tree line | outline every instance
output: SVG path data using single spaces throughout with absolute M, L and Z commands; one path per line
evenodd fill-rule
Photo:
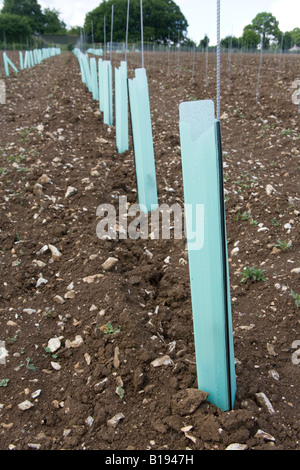
M 267 50 L 271 48 L 279 48 L 286 51 L 295 45 L 300 46 L 300 28 L 296 28 L 291 31 L 282 32 L 279 27 L 279 23 L 275 16 L 267 12 L 263 12 L 256 15 L 252 22 L 244 28 L 242 37 L 228 36 L 221 41 L 223 47 L 235 49 L 256 49 L 262 45 L 264 50 Z
M 45 33 L 64 34 L 67 32 L 66 25 L 63 20 L 60 19 L 60 13 L 55 9 L 45 8 L 43 11 L 37 0 L 4 0 L 3 7 L 0 13 L 0 42 L 5 42 L 9 43 L 26 41 L 31 36 L 37 36 Z
M 67 29 L 66 25 L 60 17 L 60 12 L 55 9 L 46 8 L 42 9 L 37 0 L 5 0 L 0 15 L 0 41 L 9 43 L 26 41 L 29 37 L 42 35 L 46 33 L 55 34 L 80 34 L 82 30 L 91 42 L 104 43 L 105 36 L 110 41 L 112 6 L 114 7 L 113 36 L 113 42 L 125 42 L 128 0 L 104 0 L 94 9 L 86 14 L 84 25 Z M 198 45 L 188 38 L 188 22 L 175 1 L 171 0 L 143 0 L 143 15 L 144 41 L 157 44 L 179 43 L 188 46 L 206 49 L 209 45 L 210 41 L 207 35 L 202 39 Z M 285 50 L 296 44 L 300 47 L 300 28 L 296 28 L 292 31 L 282 32 L 279 27 L 279 21 L 270 13 L 264 12 L 258 14 L 250 24 L 245 27 L 241 37 L 228 36 L 222 39 L 222 46 L 229 49 L 257 49 L 262 42 L 264 49 L 279 47 Z M 140 42 L 141 35 L 140 0 L 130 0 L 130 9 L 128 35 L 128 42 Z

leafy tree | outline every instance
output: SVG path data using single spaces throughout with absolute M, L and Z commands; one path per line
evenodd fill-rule
M 192 48 L 196 47 L 196 43 L 191 39 L 189 38 L 185 38 L 183 44 L 185 47 L 189 47 Z
M 199 46 L 204 49 L 206 49 L 209 44 L 210 40 L 208 36 L 206 34 L 203 39 L 200 41 Z
M 8 43 L 24 41 L 32 34 L 32 30 L 29 21 L 26 17 L 21 17 L 21 16 L 9 13 L 2 13 L 0 16 L 0 36 L 1 40 L 5 37 Z
M 33 33 L 39 33 L 43 32 L 44 16 L 42 12 L 41 7 L 36 0 L 4 0 L 3 7 L 1 13 L 6 13 L 18 15 L 22 17 L 26 17 L 30 24 Z
M 187 21 L 180 9 L 173 0 L 144 0 L 143 5 L 143 15 L 144 37 L 145 42 L 150 41 L 164 42 L 165 44 L 169 40 L 173 42 L 181 41 L 185 39 L 188 26 Z M 127 8 L 128 0 L 103 0 L 99 6 L 86 15 L 84 27 L 87 34 L 91 35 L 92 29 L 91 25 L 93 20 L 95 42 L 104 42 L 104 16 L 106 25 L 106 38 L 110 41 L 111 20 L 112 4 L 114 8 L 113 41 L 124 41 L 126 34 Z M 141 41 L 140 1 L 141 0 L 130 0 L 130 7 L 129 25 L 128 38 L 130 42 Z
M 282 50 L 287 50 L 291 48 L 294 44 L 292 36 L 290 32 L 286 32 L 284 33 L 280 33 L 280 36 L 278 42 L 279 47 L 281 48 L 282 45 Z
M 67 32 L 67 34 L 76 35 L 80 35 L 81 29 L 81 27 L 79 26 L 74 26 L 70 28 Z
M 227 36 L 227 37 L 221 40 L 221 45 L 226 48 L 228 49 L 231 48 L 236 49 L 240 49 L 241 47 L 241 39 L 234 36 Z
M 62 21 L 59 18 L 60 12 L 55 9 L 46 8 L 43 12 L 44 16 L 44 33 L 65 33 L 66 31 L 66 24 Z
M 271 41 L 280 42 L 281 33 L 278 20 L 270 13 L 262 12 L 255 16 L 252 22 L 253 30 L 258 34 L 263 36 L 263 45 L 264 49 L 269 48 Z
M 255 49 L 257 48 L 259 43 L 261 42 L 260 35 L 254 30 L 253 25 L 249 24 L 244 28 L 243 32 L 242 41 L 243 47 L 246 47 L 250 49 Z
M 300 46 L 300 28 L 296 27 L 298 28 L 295 28 L 291 31 L 289 32 L 291 36 L 293 42 L 293 46 L 294 45 Z

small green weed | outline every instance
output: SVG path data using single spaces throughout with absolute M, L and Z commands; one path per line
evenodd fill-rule
M 51 356 L 51 358 L 55 359 L 59 356 L 55 355 L 57 354 L 51 353 L 51 351 L 49 347 L 45 347 L 45 353 L 47 353 L 43 355 L 46 356 Z
M 0 387 L 7 387 L 8 383 L 9 383 L 9 379 L 0 379 Z
M 258 281 L 266 281 L 265 272 L 264 270 L 260 269 L 256 269 L 256 266 L 252 266 L 254 267 L 250 267 L 244 268 L 243 272 L 241 273 L 242 275 L 241 281 L 244 283 L 245 283 L 249 280 Z
M 286 241 L 282 242 L 279 238 L 277 241 L 277 244 L 275 244 L 275 247 L 279 248 L 281 251 L 285 251 L 289 249 L 292 249 L 293 246 L 291 241 L 289 242 Z
M 278 222 L 276 218 L 275 218 L 271 219 L 271 221 L 272 225 L 276 227 L 281 226 L 280 222 Z
M 296 294 L 292 289 L 291 291 L 291 295 L 294 299 L 295 300 L 295 304 L 297 307 L 298 309 L 300 306 L 300 294 Z
M 104 334 L 111 335 L 119 333 L 121 331 L 121 327 L 120 324 L 116 330 L 114 330 L 113 325 L 109 322 L 101 328 Z
M 31 363 L 31 359 L 30 358 L 26 358 L 25 361 L 26 364 L 20 364 L 20 368 L 21 367 L 25 365 L 26 369 L 33 371 L 36 371 L 36 367 Z

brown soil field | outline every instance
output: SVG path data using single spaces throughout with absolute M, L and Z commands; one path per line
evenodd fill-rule
M 228 243 L 237 385 L 237 394 L 234 410 L 223 412 L 207 401 L 197 402 L 197 383 L 188 259 L 185 240 L 100 240 L 96 233 L 98 205 L 105 203 L 117 205 L 119 196 L 126 196 L 130 204 L 138 203 L 132 138 L 129 151 L 121 155 L 116 151 L 115 126 L 106 126 L 98 105 L 82 82 L 78 62 L 73 52 L 65 52 L 33 68 L 5 78 L 1 68 L 0 75 L 6 86 L 6 105 L 0 105 L 0 270 L 0 341 L 4 342 L 8 355 L 0 368 L 0 449 L 31 450 L 206 450 L 223 451 L 235 443 L 248 450 L 300 450 L 300 366 L 299 362 L 300 310 L 291 292 L 300 294 L 299 220 L 300 134 L 298 107 L 292 100 L 294 81 L 300 78 L 300 56 L 264 55 L 257 102 L 259 55 L 233 54 L 229 63 L 227 54 L 222 55 L 222 131 Z M 173 54 L 145 52 L 145 65 L 148 77 L 159 203 L 183 203 L 183 193 L 179 123 L 179 103 L 191 100 L 216 99 L 216 55 L 210 53 L 207 69 L 205 54 Z M 264 269 L 266 280 L 241 282 L 241 273 L 246 266 Z M 128 54 L 129 77 L 141 64 L 141 54 Z M 166 366 L 154 367 L 152 361 L 166 355 L 171 359 Z M 52 355 L 47 346 L 52 338 L 59 338 L 59 347 Z M 105 270 L 102 265 L 110 256 L 118 260 L 111 270 Z M 54 245 L 61 254 L 57 258 L 43 246 Z M 118 66 L 123 57 L 113 54 L 113 65 Z M 69 186 L 77 189 L 71 197 L 64 197 Z M 18 65 L 17 52 L 7 54 Z M 120 419 L 114 427 L 110 420 L 119 414 Z M 108 324 L 112 327 L 109 335 L 103 327 Z

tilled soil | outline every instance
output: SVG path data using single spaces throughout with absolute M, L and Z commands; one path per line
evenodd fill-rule
M 298 450 L 300 433 L 299 364 L 300 310 L 290 292 L 299 293 L 299 200 L 300 138 L 298 107 L 292 101 L 293 83 L 299 76 L 300 57 L 271 55 L 264 56 L 257 103 L 259 56 L 240 54 L 222 57 L 222 122 L 226 208 L 237 382 L 237 396 L 234 410 L 227 412 L 219 410 L 197 391 L 197 382 L 186 240 L 127 240 L 100 240 L 97 236 L 97 207 L 103 203 L 114 204 L 118 212 L 118 197 L 126 196 L 129 204 L 138 203 L 133 148 L 121 155 L 116 150 L 114 126 L 105 126 L 98 104 L 82 83 L 77 59 L 73 53 L 63 53 L 33 68 L 5 78 L 7 101 L 1 108 L 0 197 L 1 280 L 0 287 L 0 338 L 9 354 L 0 366 L 0 449 L 37 450 L 223 450 L 236 442 L 249 450 Z M 210 55 L 207 69 L 205 55 L 179 54 L 170 55 L 147 52 L 145 58 L 149 84 L 159 203 L 183 203 L 178 105 L 183 101 L 216 98 L 216 62 L 214 54 Z M 266 280 L 241 282 L 241 273 L 246 266 L 264 269 Z M 129 77 L 141 65 L 139 53 L 130 53 L 128 57 Z M 48 341 L 59 338 L 59 348 L 51 354 Z M 152 361 L 168 355 L 166 363 L 155 368 Z M 102 264 L 110 257 L 117 262 L 107 271 Z M 65 194 L 70 186 L 77 189 L 68 198 Z M 122 57 L 115 55 L 112 62 L 117 66 Z M 17 63 L 17 53 L 8 53 L 10 57 Z M 59 253 L 50 251 L 49 245 L 55 246 Z

